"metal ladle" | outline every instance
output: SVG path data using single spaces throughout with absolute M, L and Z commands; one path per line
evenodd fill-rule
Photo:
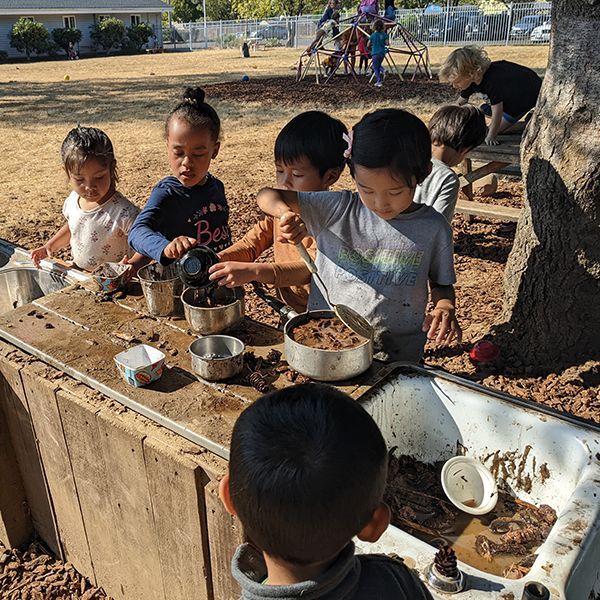
M 333 304 L 330 299 L 328 290 L 320 276 L 314 262 L 303 244 L 299 242 L 296 246 L 300 255 L 310 271 L 318 280 L 325 293 L 327 301 L 337 316 L 346 326 L 359 335 L 367 339 L 373 339 L 374 333 L 374 328 L 366 319 L 353 309 L 343 304 Z

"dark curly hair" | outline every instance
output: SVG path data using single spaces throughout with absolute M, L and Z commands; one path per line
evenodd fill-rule
M 167 117 L 165 124 L 165 135 L 168 136 L 170 122 L 174 118 L 180 119 L 185 121 L 194 128 L 208 128 L 215 142 L 220 139 L 221 127 L 220 118 L 213 107 L 205 102 L 205 91 L 198 87 L 196 88 L 186 88 L 183 94 L 182 99 L 172 110 Z

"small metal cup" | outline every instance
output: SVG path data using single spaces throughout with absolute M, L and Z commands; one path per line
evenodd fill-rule
M 230 378 L 240 373 L 243 368 L 243 354 L 245 347 L 242 341 L 234 337 L 225 335 L 210 335 L 195 340 L 189 347 L 191 358 L 192 371 L 201 378 L 210 381 L 218 381 Z

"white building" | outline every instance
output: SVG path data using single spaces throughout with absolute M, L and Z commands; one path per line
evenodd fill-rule
M 0 51 L 6 52 L 9 57 L 25 56 L 10 46 L 9 34 L 15 22 L 22 17 L 31 19 L 41 23 L 51 32 L 54 28 L 73 27 L 81 30 L 82 38 L 78 48 L 82 54 L 92 51 L 92 42 L 90 36 L 90 27 L 102 19 L 109 16 L 119 18 L 127 26 L 143 22 L 148 23 L 154 30 L 158 44 L 162 46 L 162 13 L 173 11 L 171 7 L 161 0 L 0 0 Z

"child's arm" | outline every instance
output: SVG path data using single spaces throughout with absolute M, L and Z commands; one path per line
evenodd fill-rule
M 55 252 L 68 246 L 70 241 L 71 233 L 67 222 L 65 223 L 53 237 L 44 245 L 35 249 L 31 253 L 31 258 L 34 264 L 38 268 L 40 268 L 40 261 L 46 258 L 52 258 Z
M 497 145 L 500 143 L 497 137 L 502 121 L 503 115 L 503 102 L 500 102 L 491 106 L 492 114 L 490 123 L 485 141 L 486 145 Z
M 439 285 L 431 281 L 430 282 L 431 299 L 434 307 L 425 318 L 422 330 L 427 333 L 427 338 L 438 343 L 444 342 L 449 343 L 455 336 L 459 344 L 462 338 L 462 331 L 455 315 L 455 294 L 453 285 Z
M 268 188 L 264 188 L 257 194 L 257 203 L 260 209 L 265 213 L 281 220 L 281 238 L 279 241 L 297 244 L 308 235 L 305 226 L 299 216 L 298 193 L 293 191 Z

